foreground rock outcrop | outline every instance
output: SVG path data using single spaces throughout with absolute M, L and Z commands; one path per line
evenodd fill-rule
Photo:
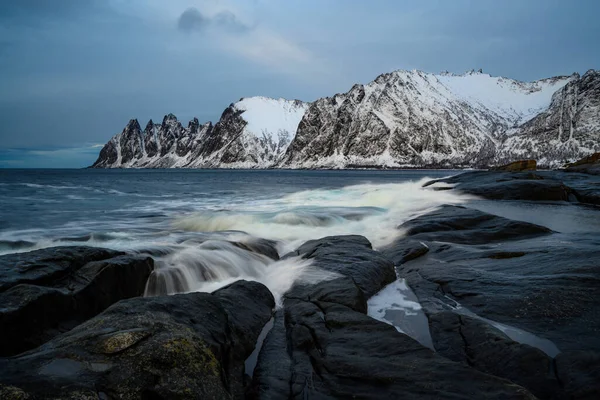
M 149 257 L 125 255 L 125 253 L 105 249 L 86 247 L 58 247 L 22 253 L 0 256 L 0 356 L 12 355 L 34 348 L 96 315 L 119 300 L 142 295 L 148 278 L 153 268 L 153 260 Z
M 424 190 L 459 190 L 479 196 L 461 206 L 445 205 L 400 224 L 395 242 L 376 251 L 363 236 L 332 236 L 309 241 L 280 258 L 276 242 L 260 239 L 209 245 L 223 252 L 246 251 L 263 260 L 265 268 L 286 268 L 299 260 L 304 268 L 276 306 L 274 297 L 264 284 L 240 280 L 212 293 L 192 293 L 163 296 L 168 290 L 157 282 L 153 259 L 100 248 L 64 247 L 0 256 L 0 399 L 297 399 L 301 398 L 516 399 L 596 399 L 600 397 L 600 258 L 600 234 L 596 228 L 598 177 L 592 174 L 562 171 L 509 172 L 505 171 L 477 171 L 430 183 Z M 563 208 L 578 218 L 563 231 L 557 222 L 531 218 L 546 226 L 499 216 L 529 219 L 505 210 L 533 208 L 550 217 Z M 190 236 L 186 244 L 202 246 L 205 239 Z M 146 287 L 154 285 L 153 297 L 139 297 Z M 158 262 L 164 262 L 165 253 L 155 252 Z M 481 211 L 491 204 L 496 215 Z M 207 281 L 218 280 L 218 275 L 203 275 Z M 480 201 L 485 198 L 511 200 L 504 202 Z
M 431 187 L 435 190 L 449 190 L 454 189 L 464 193 L 491 200 L 549 201 L 562 201 L 586 203 L 600 206 L 600 181 L 591 174 L 559 171 L 511 172 L 490 170 L 492 171 L 472 171 L 446 178 L 435 180 L 425 183 L 424 187 Z M 450 187 L 435 185 L 440 183 L 452 185 Z
M 212 294 L 200 293 L 124 300 L 108 308 L 105 312 L 34 350 L 11 359 L 0 359 L 0 391 L 6 399 L 28 398 L 151 399 L 189 399 L 193 398 L 238 399 L 244 396 L 244 361 L 252 352 L 261 329 L 271 317 L 274 300 L 267 288 L 260 283 L 239 281 Z
M 486 374 L 444 358 L 388 325 L 367 316 L 367 298 L 395 279 L 393 264 L 371 248 L 370 244 L 365 238 L 354 236 L 342 236 L 325 238 L 307 243 L 299 248 L 295 253 L 313 260 L 315 266 L 337 274 L 331 280 L 315 284 L 298 284 L 284 297 L 283 308 L 276 314 L 273 327 L 264 342 L 254 374 L 251 397 L 261 399 L 302 398 L 419 398 L 467 398 L 530 399 L 534 398 L 527 390 L 508 381 Z
M 394 259 L 398 273 L 414 291 L 428 319 L 433 345 L 439 354 L 484 372 L 507 379 L 528 389 L 539 398 L 595 398 L 600 392 L 598 373 L 600 366 L 600 342 L 596 339 L 600 328 L 599 295 L 596 287 L 600 281 L 600 263 L 597 258 L 600 241 L 599 236 L 553 233 L 546 228 L 524 222 L 510 220 L 463 207 L 447 206 L 410 221 L 398 227 L 408 235 L 385 249 L 384 253 Z

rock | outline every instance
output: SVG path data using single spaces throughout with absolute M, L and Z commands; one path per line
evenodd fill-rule
M 128 256 L 123 253 L 105 249 L 86 247 L 58 247 L 22 253 L 0 256 L 0 326 L 5 327 L 0 332 L 0 356 L 13 355 L 36 347 L 65 331 L 94 316 L 119 300 L 142 295 L 148 278 L 153 268 L 153 261 L 150 257 Z
M 405 246 L 410 249 L 417 239 L 430 249 L 428 253 L 397 265 L 398 276 L 404 278 L 414 293 L 428 318 L 434 346 L 440 354 L 489 374 L 508 379 L 525 387 L 540 398 L 584 398 L 597 389 L 597 354 L 600 350 L 600 342 L 596 339 L 600 328 L 600 295 L 596 289 L 600 281 L 600 263 L 596 257 L 600 239 L 597 235 L 552 233 L 535 225 L 514 225 L 513 221 L 461 207 L 446 206 L 410 221 L 401 226 L 407 231 Z M 552 373 L 555 355 L 557 364 L 564 357 L 563 376 L 558 368 L 558 379 Z M 485 240 L 478 240 L 478 232 Z M 589 358 L 580 358 L 587 353 Z
M 431 333 L 436 351 L 451 360 L 462 362 L 480 371 L 503 378 L 507 379 L 528 389 L 536 396 L 541 399 L 555 398 L 560 392 L 562 396 L 562 388 L 553 371 L 553 359 L 537 348 L 515 342 L 499 330 L 488 323 L 476 318 L 448 311 L 429 315 Z
M 515 172 L 530 171 L 535 171 L 537 168 L 537 164 L 536 160 L 523 160 L 519 161 L 515 161 L 505 165 L 492 168 L 492 170 L 499 171 Z
M 556 365 L 557 375 L 569 399 L 587 399 L 591 400 L 600 398 L 600 352 L 577 351 L 575 352 L 561 353 L 556 358 Z
M 423 240 L 471 244 L 482 244 L 506 240 L 514 240 L 545 235 L 553 232 L 549 229 L 538 225 L 520 221 L 516 221 L 460 206 L 445 205 L 437 210 L 408 221 L 397 227 L 413 240 Z M 421 245 L 427 249 L 427 245 Z
M 595 175 L 600 175 L 600 151 L 589 156 L 583 158 L 573 163 L 567 165 L 565 171 L 570 172 L 578 172 L 590 174 Z
M 242 242 L 229 242 L 234 245 L 243 249 L 259 254 L 264 255 L 274 260 L 279 260 L 279 254 L 276 247 L 276 243 L 270 240 L 258 238 L 259 239 L 253 238 L 254 239 Z
M 382 254 L 390 260 L 394 262 L 394 265 L 400 265 L 411 260 L 418 258 L 426 254 L 430 250 L 427 246 L 421 242 L 413 240 L 408 240 L 401 238 L 381 250 Z
M 446 178 L 427 182 L 423 187 L 427 187 L 439 182 L 455 184 L 455 189 L 461 192 L 492 200 L 552 201 L 569 201 L 570 188 L 557 178 L 550 175 L 530 172 L 477 171 L 472 171 Z
M 200 293 L 123 300 L 110 307 L 103 313 L 45 344 L 38 349 L 7 360 L 0 360 L 0 390 L 8 390 L 40 399 L 53 398 L 143 398 L 152 399 L 193 398 L 228 399 L 243 397 L 244 359 L 250 355 L 263 326 L 270 319 L 274 302 L 273 297 L 264 285 L 254 282 L 239 281 L 212 294 Z
M 425 183 L 424 187 L 431 187 L 435 190 L 448 190 L 455 189 L 461 192 L 492 200 L 552 201 L 566 201 L 600 205 L 600 179 L 597 175 L 593 175 L 590 170 L 580 171 L 588 173 L 576 173 L 576 169 L 569 172 L 555 171 L 519 172 L 483 171 L 468 172 L 447 178 L 432 181 Z M 435 186 L 436 183 L 445 183 L 454 185 L 453 188 Z
M 554 342 L 560 350 L 600 350 L 600 342 L 594 339 L 600 326 L 600 293 L 594 289 L 600 280 L 600 262 L 597 258 L 597 250 L 600 245 L 600 237 L 587 234 L 582 236 L 554 233 L 532 224 L 526 230 L 516 230 L 510 235 L 502 228 L 509 220 L 494 216 L 486 220 L 482 234 L 493 244 L 476 240 L 477 229 L 464 229 L 462 223 L 453 224 L 454 219 L 462 220 L 462 213 L 474 211 L 475 215 L 486 214 L 477 211 L 447 206 L 404 224 L 420 229 L 409 233 L 409 239 L 420 238 L 430 249 L 428 254 L 398 267 L 399 276 L 406 279 L 426 311 L 430 313 L 447 310 L 457 301 L 465 308 L 483 317 L 528 331 Z
M 387 324 L 366 316 L 368 293 L 374 293 L 383 287 L 393 272 L 392 262 L 383 263 L 377 253 L 370 249 L 370 242 L 359 236 L 341 236 L 311 241 L 301 246 L 295 253 L 311 259 L 317 267 L 336 272 L 341 277 L 315 284 L 297 284 L 284 296 L 283 307 L 275 316 L 273 328 L 267 336 L 260 352 L 249 396 L 256 399 L 305 398 L 333 399 L 338 398 L 413 398 L 417 399 L 458 398 L 520 398 L 530 399 L 534 398 L 527 390 L 510 382 L 478 371 L 440 356 Z M 373 275 L 373 268 L 379 272 Z
M 371 297 L 383 287 L 396 279 L 393 264 L 379 252 L 373 250 L 370 242 L 364 237 L 356 235 L 349 235 L 345 236 L 332 236 L 306 242 L 293 253 L 314 261 L 313 265 L 323 270 L 347 276 L 351 276 L 367 297 Z

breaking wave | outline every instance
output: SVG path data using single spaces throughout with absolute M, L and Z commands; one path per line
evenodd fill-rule
M 285 255 L 306 241 L 332 235 L 358 234 L 367 237 L 375 248 L 384 247 L 403 233 L 396 228 L 403 222 L 442 204 L 458 204 L 467 201 L 468 197 L 449 191 L 421 187 L 428 178 L 398 183 L 360 184 L 336 188 L 293 191 L 288 189 L 279 196 L 247 191 L 235 192 L 230 185 L 207 192 L 205 187 L 191 193 L 189 188 L 176 183 L 165 189 L 123 187 L 71 185 L 64 182 L 22 184 L 39 192 L 32 195 L 36 198 L 71 199 L 70 206 L 45 206 L 49 215 L 62 225 L 52 225 L 51 235 L 42 227 L 0 232 L 0 253 L 14 253 L 54 246 L 81 245 L 104 247 L 153 256 L 156 268 L 147 283 L 146 292 L 147 296 L 195 291 L 211 292 L 238 279 L 254 280 L 266 284 L 279 302 L 284 293 L 297 281 L 315 282 L 333 278 L 333 274 L 318 269 L 308 260 Z M 82 191 L 95 193 L 96 198 L 81 196 Z M 75 202 L 82 211 L 74 214 L 69 207 L 75 207 Z M 89 217 L 91 205 L 97 213 Z M 68 194 L 55 191 L 79 190 Z M 103 201 L 110 201 L 113 206 L 103 205 Z M 135 199 L 142 196 L 147 198 L 144 202 Z
M 251 235 L 280 242 L 282 251 L 290 251 L 305 241 L 331 235 L 358 234 L 367 237 L 376 249 L 389 244 L 402 233 L 396 227 L 403 222 L 442 204 L 459 204 L 467 201 L 469 197 L 448 191 L 437 191 L 421 188 L 426 179 L 395 184 L 371 184 L 355 185 L 333 190 L 312 190 L 302 191 L 285 196 L 280 199 L 255 203 L 253 208 L 206 210 L 175 218 L 173 225 L 175 229 L 198 232 L 212 232 L 230 230 L 242 231 Z

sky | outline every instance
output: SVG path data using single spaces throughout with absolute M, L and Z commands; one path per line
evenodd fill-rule
M 346 91 L 355 83 L 367 83 L 382 73 L 400 69 L 458 73 L 481 68 L 487 73 L 526 81 L 600 68 L 600 0 L 427 0 L 105 0 L 0 0 L 0 167 L 21 168 L 27 167 L 76 168 L 92 165 L 104 143 L 122 130 L 130 118 L 137 118 L 143 127 L 148 120 L 161 121 L 164 114 L 173 113 L 185 124 L 192 118 L 216 122 L 225 108 L 242 97 L 259 95 L 308 101 Z

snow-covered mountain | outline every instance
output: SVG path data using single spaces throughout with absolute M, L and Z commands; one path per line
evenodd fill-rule
M 101 151 L 99 157 L 92 167 L 101 168 L 268 168 L 277 162 L 286 151 L 296 132 L 297 127 L 309 104 L 296 100 L 273 99 L 262 97 L 243 98 L 230 105 L 223 113 L 218 123 L 213 126 L 211 122 L 201 125 L 195 117 L 185 128 L 173 114 L 166 115 L 161 124 L 155 124 L 151 119 L 147 124 L 143 131 L 136 119 L 131 120 L 122 132 L 112 137 Z
M 161 124 L 148 123 L 143 132 L 136 120 L 131 120 L 123 132 L 113 137 L 104 147 L 94 167 L 122 167 L 259 168 L 446 167 L 470 167 L 485 166 L 523 158 L 536 158 L 542 166 L 556 166 L 600 150 L 600 71 L 589 70 L 585 75 L 562 76 L 531 82 L 523 82 L 473 71 L 462 75 L 446 73 L 432 74 L 419 71 L 397 71 L 381 75 L 370 84 L 353 86 L 350 91 L 310 103 L 260 97 L 245 98 L 227 107 L 218 123 L 200 125 L 196 118 L 184 128 L 172 114 L 166 115 Z

